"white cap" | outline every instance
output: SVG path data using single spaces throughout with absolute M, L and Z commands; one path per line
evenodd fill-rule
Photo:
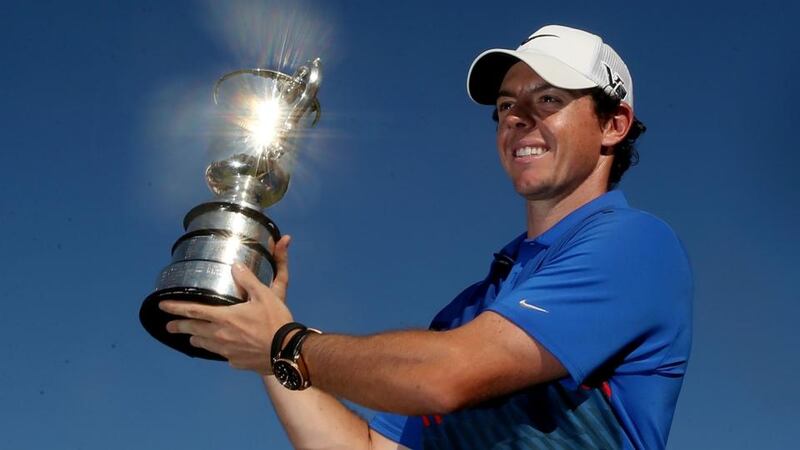
M 525 40 L 516 50 L 502 49 L 491 49 L 480 54 L 472 64 L 468 75 L 467 88 L 470 97 L 479 104 L 494 104 L 496 100 L 502 80 L 510 67 L 519 61 L 523 61 L 548 83 L 556 87 L 567 89 L 582 89 L 600 87 L 610 96 L 619 98 L 633 108 L 633 82 L 627 67 L 618 54 L 598 36 L 578 29 L 556 25 L 548 25 L 538 30 Z

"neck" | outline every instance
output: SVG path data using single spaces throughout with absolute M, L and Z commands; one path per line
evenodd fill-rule
M 537 237 L 549 229 L 565 217 L 580 207 L 606 193 L 605 187 L 592 189 L 578 189 L 562 196 L 538 200 L 526 200 L 527 220 L 527 235 L 530 240 Z

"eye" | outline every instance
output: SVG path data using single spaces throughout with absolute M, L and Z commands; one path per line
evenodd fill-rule
M 498 111 L 507 111 L 513 108 L 514 105 L 513 102 L 507 100 L 505 101 L 499 101 L 497 107 Z
M 539 102 L 542 103 L 560 103 L 561 101 L 559 98 L 551 95 L 541 95 L 543 96 L 539 97 Z

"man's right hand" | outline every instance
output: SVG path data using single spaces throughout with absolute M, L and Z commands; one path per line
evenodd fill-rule
M 219 354 L 228 359 L 231 366 L 235 368 L 254 371 L 263 375 L 271 374 L 270 349 L 274 333 L 283 325 L 292 321 L 292 315 L 285 303 L 288 280 L 288 247 L 291 239 L 287 234 L 275 246 L 276 276 L 271 287 L 265 285 L 246 267 L 237 263 L 232 270 L 233 277 L 239 287 L 247 293 L 247 301 L 229 306 L 214 306 L 182 301 L 162 301 L 158 306 L 165 311 L 188 319 L 169 321 L 166 329 L 171 333 L 191 334 L 190 343 L 194 346 Z

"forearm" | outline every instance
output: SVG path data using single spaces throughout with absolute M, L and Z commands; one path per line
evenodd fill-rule
M 264 376 L 263 381 L 275 410 L 294 447 L 298 449 L 337 449 L 358 450 L 370 448 L 370 434 L 368 424 L 330 395 L 314 387 L 301 391 L 291 391 L 280 385 L 274 376 Z
M 326 334 L 310 336 L 303 347 L 303 358 L 308 366 L 312 384 L 327 392 L 373 409 L 411 415 L 439 413 L 448 408 L 448 393 L 442 391 L 448 388 L 448 378 L 459 371 L 463 358 L 459 358 L 458 349 L 443 332 L 423 331 L 401 331 L 362 337 Z
M 269 373 L 269 350 L 276 331 L 282 325 L 292 321 L 292 316 L 283 302 L 288 275 L 286 271 L 286 264 L 288 239 L 285 235 L 276 246 L 275 257 L 278 268 L 271 288 L 263 285 L 257 277 L 243 266 L 235 265 L 232 273 L 238 285 L 248 293 L 249 301 L 234 305 L 221 307 L 181 301 L 163 301 L 158 305 L 162 310 L 184 318 L 171 321 L 167 326 L 167 332 L 189 334 L 192 345 L 218 354 L 227 358 L 232 367 L 251 370 L 261 374 Z M 348 449 L 396 450 L 403 447 L 381 435 L 370 430 L 367 423 L 345 407 L 332 396 L 314 387 L 301 391 L 291 391 L 280 385 L 273 376 L 264 376 L 263 381 L 276 412 L 294 446 L 301 449 Z

